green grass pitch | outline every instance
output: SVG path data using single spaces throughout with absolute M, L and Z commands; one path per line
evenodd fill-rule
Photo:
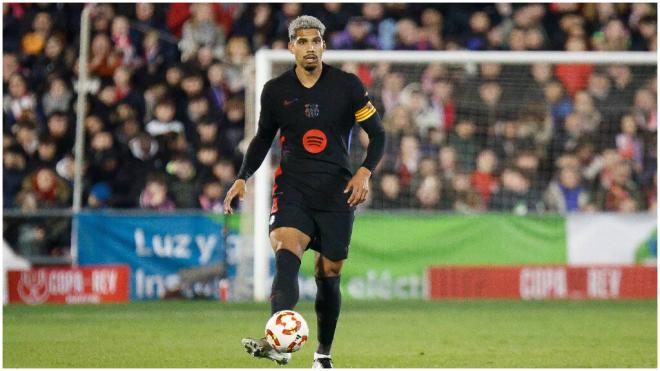
M 657 364 L 657 301 L 534 302 L 512 301 L 444 301 L 436 302 L 414 301 L 346 301 L 343 306 L 333 350 L 335 366 L 345 368 L 433 368 L 604 367 L 656 368 Z M 240 344 L 241 336 L 262 334 L 269 308 L 267 303 L 179 302 L 175 301 L 89 306 L 5 306 L 3 325 L 4 367 L 37 368 L 47 367 L 190 368 L 247 368 L 278 367 L 273 362 L 249 358 Z M 312 302 L 301 302 L 297 308 L 309 322 L 311 339 L 301 351 L 295 353 L 290 368 L 309 368 L 316 345 L 316 322 Z

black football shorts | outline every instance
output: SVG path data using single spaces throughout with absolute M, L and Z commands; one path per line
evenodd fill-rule
M 327 211 L 311 209 L 298 202 L 288 202 L 283 198 L 278 198 L 272 208 L 269 223 L 271 233 L 275 228 L 286 227 L 296 228 L 311 237 L 311 241 L 307 248 L 311 248 L 332 261 L 338 261 L 346 259 L 348 255 L 348 248 L 350 243 L 354 218 L 354 211 Z

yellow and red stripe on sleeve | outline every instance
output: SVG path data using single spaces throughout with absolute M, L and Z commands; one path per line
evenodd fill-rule
M 362 108 L 356 112 L 355 113 L 355 118 L 357 122 L 361 122 L 366 120 L 376 113 L 376 109 L 372 104 L 371 102 L 367 102 L 367 104 Z

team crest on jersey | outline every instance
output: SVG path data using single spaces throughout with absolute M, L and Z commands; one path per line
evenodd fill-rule
M 315 118 L 319 116 L 319 105 L 317 104 L 306 104 L 304 105 L 305 109 L 305 116 L 309 118 Z

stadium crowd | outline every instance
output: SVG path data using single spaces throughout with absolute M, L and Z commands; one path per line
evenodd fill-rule
M 286 48 L 288 22 L 301 14 L 315 15 L 325 23 L 328 49 L 437 50 L 560 50 L 655 51 L 657 41 L 656 4 L 554 4 L 340 4 L 203 4 L 121 3 L 94 6 L 89 64 L 92 79 L 86 88 L 84 206 L 90 208 L 141 208 L 159 210 L 190 208 L 221 211 L 224 194 L 241 163 L 245 124 L 245 65 L 259 48 Z M 368 208 L 473 211 L 616 211 L 656 210 L 657 154 L 657 84 L 655 67 L 534 64 L 520 67 L 484 63 L 472 68 L 439 64 L 411 67 L 346 63 L 341 67 L 356 73 L 368 88 L 389 135 L 386 156 L 373 182 Z M 73 154 L 81 4 L 43 3 L 3 3 L 3 207 L 26 210 L 70 207 L 72 200 Z M 365 146 L 366 136 L 354 130 L 356 159 Z

